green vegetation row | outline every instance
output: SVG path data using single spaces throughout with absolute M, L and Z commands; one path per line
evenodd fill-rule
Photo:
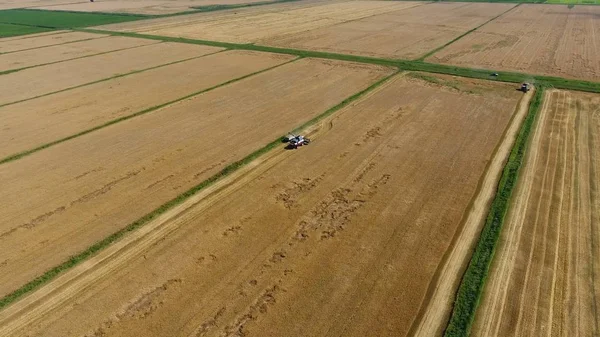
M 10 304 L 39 287 L 55 278 L 62 273 L 70 269 L 79 264 L 123 237 L 127 234 L 138 229 L 164 213 L 183 203 L 184 201 L 195 194 L 243 167 L 254 160 L 275 148 L 281 146 L 281 136 L 271 142 L 240 160 L 226 166 L 223 170 L 204 181 L 184 192 L 161 206 L 120 230 L 101 240 L 91 246 L 85 250 L 71 257 L 66 261 L 45 272 L 45 273 L 29 282 L 20 288 L 0 299 L 0 310 Z M 397 74 L 397 72 L 394 73 L 376 82 L 365 89 L 347 98 L 335 106 L 331 108 L 295 129 L 295 133 L 314 124 L 344 107 L 381 85 Z
M 10 155 L 4 158 L 0 158 L 0 165 L 13 161 L 14 161 L 42 150 L 64 142 L 87 134 L 104 128 L 114 124 L 140 116 L 160 109 L 170 105 L 193 97 L 204 93 L 230 84 L 244 79 L 270 70 L 284 65 L 297 60 L 297 58 L 292 60 L 242 76 L 199 91 L 156 106 L 151 107 L 129 115 L 114 119 L 102 124 L 80 132 L 42 145 L 35 148 Z
M 150 35 L 128 32 L 117 32 L 89 29 L 80 29 L 81 31 L 151 39 L 165 41 L 213 46 L 237 50 L 248 50 L 293 55 L 301 57 L 308 57 L 356 62 L 396 67 L 402 70 L 435 73 L 487 80 L 513 83 L 532 82 L 541 85 L 551 86 L 560 89 L 594 92 L 600 92 L 600 83 L 580 80 L 505 71 L 497 71 L 498 76 L 492 76 L 492 70 L 469 68 L 424 62 L 419 60 L 400 60 L 324 52 L 274 47 L 251 44 L 241 44 L 183 38 Z
M 465 337 L 469 336 L 476 312 L 488 275 L 489 270 L 501 232 L 504 220 L 510 204 L 511 195 L 517 183 L 520 168 L 522 164 L 529 137 L 542 102 L 544 89 L 542 86 L 538 86 L 529 108 L 528 113 L 519 133 L 504 169 L 498 187 L 496 195 L 493 201 L 485 224 L 473 255 L 460 284 L 450 320 L 445 333 L 445 337 Z
M 66 29 L 77 28 L 101 25 L 113 23 L 118 23 L 147 18 L 147 16 L 98 13 L 90 13 L 59 11 L 53 11 L 30 9 L 10 9 L 8 10 L 0 10 L 0 37 L 4 37 L 21 35 L 44 32 L 59 29 Z

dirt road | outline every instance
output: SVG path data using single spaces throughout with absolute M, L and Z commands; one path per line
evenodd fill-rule
M 598 260 L 600 253 L 598 242 L 600 206 L 597 192 L 600 184 L 600 96 L 566 91 L 548 90 L 539 116 L 511 208 L 505 222 L 500 243 L 477 315 L 473 334 L 479 336 L 595 336 L 599 334 L 600 281 Z
M 161 218 L 145 227 L 146 232 L 120 242 L 122 250 L 109 250 L 0 313 L 0 334 L 16 335 L 73 336 L 111 335 L 116 336 L 325 336 L 406 335 L 422 307 L 428 304 L 427 290 L 460 228 L 488 165 L 522 96 L 511 86 L 451 79 L 457 89 L 410 78 L 398 77 L 325 121 L 309 146 L 295 151 L 277 150 L 244 175 L 205 198 L 193 200 L 195 205 L 173 219 Z
M 434 336 L 441 335 L 447 324 L 457 289 L 464 271 L 470 260 L 472 252 L 488 214 L 489 207 L 496 193 L 498 183 L 506 161 L 510 153 L 523 121 L 528 112 L 529 104 L 534 94 L 533 90 L 525 94 L 518 105 L 512 121 L 493 158 L 489 165 L 478 194 L 473 201 L 470 211 L 466 217 L 461 233 L 455 237 L 456 241 L 440 269 L 439 275 L 434 287 L 430 289 L 432 298 L 422 312 L 422 317 L 414 327 L 414 336 Z

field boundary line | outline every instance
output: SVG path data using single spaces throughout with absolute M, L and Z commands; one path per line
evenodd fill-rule
M 426 62 L 417 60 L 388 59 L 373 57 L 317 51 L 293 49 L 251 44 L 242 44 L 205 40 L 142 34 L 138 33 L 113 31 L 84 28 L 74 29 L 75 31 L 96 32 L 120 36 L 125 36 L 160 40 L 164 41 L 212 46 L 236 50 L 247 50 L 292 55 L 324 59 L 330 59 L 396 67 L 402 70 L 443 74 L 461 77 L 480 79 L 496 82 L 517 83 L 534 80 L 535 83 L 546 86 L 552 86 L 559 89 L 565 89 L 577 91 L 600 93 L 600 82 L 595 82 L 573 79 L 508 71 L 497 71 L 498 76 L 494 77 L 490 76 L 493 70 L 487 69 L 470 68 Z
M 3 71 L 0 71 L 0 76 L 24 70 L 42 66 L 55 64 L 65 62 L 86 58 L 96 56 L 127 50 L 128 50 L 160 43 L 162 42 L 157 42 L 155 43 L 151 43 L 144 45 L 126 47 L 119 49 L 102 52 L 94 54 L 81 56 L 69 59 L 61 60 L 56 61 L 47 63 L 40 64 L 19 68 L 11 69 Z M 110 37 L 111 36 L 97 38 L 92 40 L 97 40 Z M 24 50 L 22 51 L 27 51 L 37 49 L 36 47 L 32 49 Z M 8 53 L 4 54 L 0 53 L 0 59 L 2 55 L 10 54 Z M 81 41 L 75 41 L 78 42 L 83 42 L 89 40 L 83 40 Z M 52 47 L 51 45 L 46 47 Z M 20 52 L 19 50 L 14 52 Z M 44 46 L 40 48 L 45 48 Z
M 300 57 L 299 57 L 274 66 L 273 66 L 239 77 L 227 81 L 210 87 L 187 95 L 152 107 L 147 108 L 129 115 L 123 116 L 74 134 L 39 146 L 31 149 L 16 153 L 0 159 L 0 165 L 13 161 L 14 161 L 42 150 L 90 133 L 118 123 L 124 121 L 152 112 L 159 110 L 181 101 L 189 99 L 207 92 L 245 79 L 301 59 Z
M 16 104 L 35 99 L 59 93 L 95 84 L 139 73 L 163 67 L 192 60 L 203 57 L 226 51 L 228 49 L 223 49 L 218 51 L 189 58 L 163 64 L 159 65 L 122 74 L 120 74 L 110 77 L 94 81 L 71 87 L 48 93 L 12 102 L 7 103 L 0 105 L 0 108 L 7 106 Z
M 109 246 L 123 237 L 128 233 L 138 229 L 164 213 L 172 209 L 197 193 L 234 172 L 247 165 L 256 159 L 282 144 L 280 136 L 274 140 L 243 158 L 228 165 L 218 173 L 201 182 L 155 209 L 132 223 L 99 241 L 78 254 L 74 255 L 64 262 L 47 271 L 41 275 L 0 299 L 0 310 L 29 293 L 45 284 Z M 310 126 L 329 116 L 360 98 L 366 94 L 380 86 L 397 75 L 401 71 L 397 70 L 392 73 L 376 81 L 364 89 L 348 97 L 329 109 L 294 129 L 296 131 Z
M 520 169 L 524 160 L 530 134 L 535 125 L 542 101 L 545 88 L 542 86 L 538 86 L 530 104 L 529 109 L 504 168 L 484 226 L 466 270 L 461 280 L 448 325 L 444 333 L 445 337 L 469 336 L 470 332 L 482 294 L 484 290 L 490 268 L 500 236 L 504 220 L 511 203 L 512 193 L 517 184 Z
M 428 57 L 444 49 L 448 46 L 468 35 L 489 23 L 497 19 L 507 13 L 520 6 L 522 3 L 518 3 L 507 10 L 492 18 L 478 26 L 462 34 L 446 43 L 441 46 L 434 49 L 414 60 L 423 61 Z

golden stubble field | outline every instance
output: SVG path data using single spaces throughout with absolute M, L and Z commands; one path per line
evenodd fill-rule
M 348 1 L 346 2 L 299 2 L 269 6 L 211 13 L 192 14 L 181 17 L 164 18 L 102 26 L 98 28 L 114 31 L 125 31 L 146 34 L 239 43 L 255 43 L 262 40 L 285 34 L 297 33 L 338 24 L 380 14 L 392 12 L 426 4 L 421 2 L 367 1 Z
M 511 70 L 534 74 L 540 74 L 600 81 L 600 25 L 597 21 L 600 17 L 600 6 L 578 5 L 570 9 L 565 5 L 555 5 L 523 4 L 506 14 L 487 24 L 433 55 L 426 60 L 431 62 L 497 70 Z
M 600 268 L 598 262 L 600 251 L 598 243 L 600 207 L 598 193 L 600 182 L 600 95 L 556 90 L 546 91 L 544 106 L 540 113 L 510 212 L 506 218 L 500 242 L 472 333 L 478 336 L 594 336 L 598 334 L 600 299 Z
M 132 222 L 218 172 L 230 163 L 244 157 L 288 131 L 322 113 L 390 72 L 388 68 L 335 61 L 302 59 L 214 90 L 150 113 L 116 124 L 0 166 L 0 180 L 4 182 L 0 194 L 3 210 L 0 214 L 0 293 L 6 294 L 74 254 Z M 288 61 L 294 57 L 265 54 L 271 66 Z
M 313 143 L 296 151 L 276 150 L 206 194 L 196 197 L 138 232 L 0 313 L 0 333 L 53 336 L 132 335 L 232 336 L 381 335 L 405 336 L 418 327 L 421 314 L 429 305 L 429 289 L 437 285 L 437 272 L 460 232 L 487 171 L 502 169 L 489 164 L 493 159 L 522 96 L 511 86 L 438 76 L 441 85 L 399 74 L 381 87 L 324 121 L 311 133 Z M 277 69 L 282 75 L 291 76 L 291 68 L 306 74 L 299 61 Z M 55 237 L 57 228 L 53 226 L 47 237 Z M 347 82 L 347 71 L 337 86 Z M 66 247 L 72 240 L 66 240 L 57 247 Z M 267 128 L 265 119 L 256 130 Z M 320 90 L 328 75 L 318 81 Z M 128 200 L 144 201 L 130 195 Z M 249 89 L 251 83 L 238 82 Z M 224 153 L 222 143 L 216 151 Z M 232 136 L 227 128 L 222 134 Z

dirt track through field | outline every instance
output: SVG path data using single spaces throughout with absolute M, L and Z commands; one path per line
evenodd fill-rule
M 21 71 L 0 76 L 0 85 L 3 89 L 0 93 L 0 105 L 10 104 L 105 79 L 174 62 L 193 58 L 216 52 L 223 49 L 214 47 L 176 43 L 163 42 L 96 56 L 27 69 Z
M 149 108 L 169 102 L 233 79 L 241 77 L 290 60 L 291 56 L 265 53 L 242 51 L 226 51 L 162 67 L 123 77 L 4 107 L 0 111 L 0 143 L 5 144 L 0 150 L 0 159 L 24 151 L 76 134 L 115 119 L 136 113 Z
M 325 336 L 406 335 L 421 306 L 427 305 L 426 291 L 468 208 L 484 172 L 521 96 L 509 85 L 492 85 L 477 81 L 457 81 L 458 90 L 417 80 L 399 77 L 325 121 L 309 146 L 295 151 L 276 150 L 245 175 L 208 198 L 193 200 L 188 210 L 177 209 L 154 222 L 133 234 L 136 239 L 120 251 L 108 250 L 0 313 L 1 332 L 19 335 L 43 332 L 45 336 L 78 336 L 100 334 L 115 336 L 141 335 L 146 336 Z
M 371 16 L 423 5 L 423 2 L 363 1 L 329 3 L 324 2 L 307 5 L 300 2 L 276 10 L 269 8 L 258 10 L 253 9 L 222 13 L 193 14 L 182 17 L 147 20 L 133 24 L 121 24 L 109 25 L 99 28 L 109 30 L 130 31 L 155 35 L 179 37 L 239 43 L 251 43 L 284 34 L 291 34 L 342 23 Z
M 84 40 L 103 38 L 109 36 L 107 35 L 81 32 L 65 32 L 58 34 L 48 34 L 26 39 L 22 38 L 18 38 L 6 40 L 0 40 L 0 53 L 7 53 L 38 48 Z
M 534 91 L 529 91 L 521 100 L 514 115 L 514 119 L 511 123 L 487 170 L 486 175 L 481 185 L 478 195 L 474 200 L 461 232 L 457 237 L 452 249 L 449 253 L 447 259 L 439 269 L 440 273 L 433 289 L 431 289 L 432 294 L 428 305 L 424 308 L 422 316 L 417 325 L 414 325 L 414 336 L 435 336 L 442 335 L 450 316 L 452 306 L 461 277 L 470 260 L 472 252 L 488 214 L 489 207 L 496 193 L 498 184 L 506 161 L 509 156 L 524 119 L 527 115 L 530 102 L 533 96 Z
M 301 32 L 297 34 L 288 34 L 259 41 L 260 44 L 299 49 L 304 49 L 389 58 L 399 58 L 412 59 L 417 58 L 491 19 L 515 6 L 514 4 L 448 3 L 434 3 L 386 13 L 348 22 Z
M 0 221 L 0 293 L 4 295 L 97 241 L 127 225 L 218 172 L 230 163 L 244 157 L 277 137 L 330 108 L 391 71 L 387 68 L 343 62 L 303 59 L 208 92 L 157 111 L 122 122 L 0 166 L 0 181 L 5 182 L 0 192 L 0 201 L 4 206 Z
M 535 129 L 511 208 L 505 221 L 501 239 L 476 318 L 473 334 L 483 336 L 597 336 L 599 332 L 600 285 L 599 248 L 598 243 L 600 204 L 597 192 L 600 184 L 600 96 L 596 95 L 548 89 Z
M 0 72 L 10 70 L 23 68 L 52 63 L 98 54 L 141 46 L 145 45 L 158 43 L 158 41 L 153 40 L 114 36 L 103 38 L 83 41 L 27 50 L 23 51 L 5 54 L 0 54 Z
M 600 14 L 600 6 L 591 6 L 577 5 L 572 8 L 559 5 L 523 4 L 429 57 L 427 61 L 432 62 L 498 70 L 511 70 L 535 74 L 540 74 L 600 81 L 600 25 L 598 21 Z

